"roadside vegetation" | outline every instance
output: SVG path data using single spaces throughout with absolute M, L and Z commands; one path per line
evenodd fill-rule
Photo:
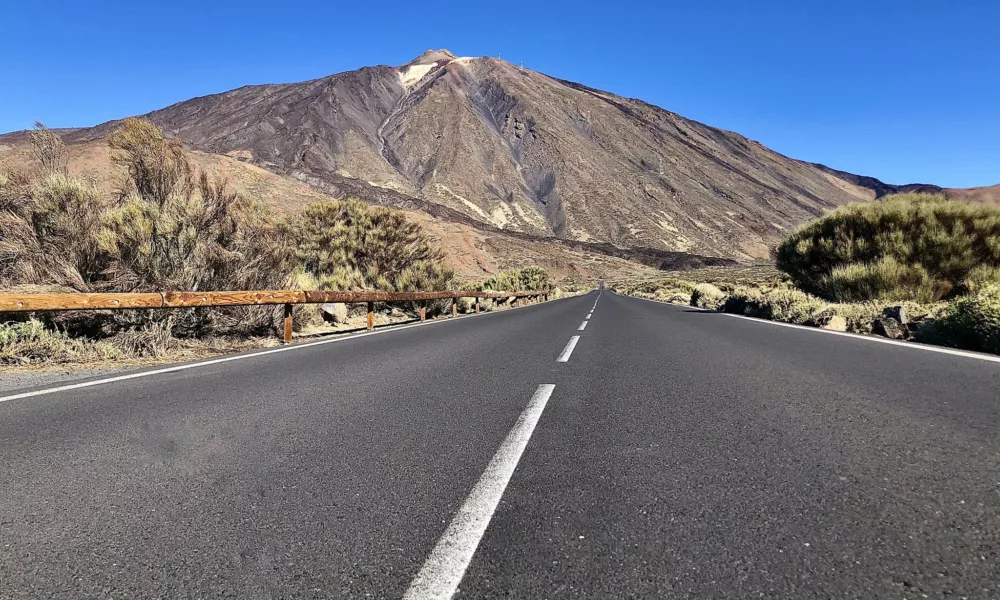
M 776 271 L 769 273 L 762 267 L 749 277 L 745 269 L 705 269 L 690 279 L 686 273 L 650 281 L 620 283 L 615 286 L 620 292 L 657 300 L 802 325 L 883 336 L 1000 354 L 1000 208 L 945 200 L 938 195 L 900 194 L 872 203 L 848 205 L 798 230 L 776 249 Z
M 408 221 L 402 212 L 367 205 L 352 199 L 313 204 L 291 218 L 280 219 L 263 204 L 233 191 L 225 180 L 216 179 L 195 168 L 180 145 L 144 118 L 125 119 L 106 139 L 117 171 L 113 195 L 103 195 L 92 181 L 68 172 L 65 149 L 59 137 L 38 123 L 30 136 L 37 166 L 33 171 L 0 172 L 0 290 L 28 293 L 117 292 L 280 289 L 373 290 L 407 291 L 452 289 L 456 284 L 454 274 L 443 262 L 443 256 L 417 224 Z M 0 315 L 0 365 L 116 361 L 216 352 L 272 344 L 281 317 L 273 307 L 227 307 L 140 311 L 91 311 Z M 539 268 L 503 272 L 481 284 L 483 289 L 517 291 L 547 286 L 548 275 Z M 318 326 L 330 321 L 344 326 L 352 318 L 344 305 L 296 307 L 298 327 Z M 380 306 L 388 321 L 414 317 L 417 306 Z M 430 316 L 447 308 L 443 302 L 429 305 Z

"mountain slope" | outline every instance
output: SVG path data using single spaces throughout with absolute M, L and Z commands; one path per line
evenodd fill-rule
M 573 241 L 500 230 L 450 209 L 356 180 L 334 176 L 336 185 L 319 180 L 302 182 L 280 175 L 230 156 L 189 150 L 187 156 L 195 166 L 215 178 L 227 180 L 234 190 L 270 205 L 282 216 L 294 215 L 310 204 L 349 196 L 365 198 L 371 203 L 403 210 L 408 219 L 421 225 L 435 244 L 445 252 L 445 261 L 463 281 L 477 281 L 486 276 L 511 267 L 540 266 L 547 269 L 556 280 L 593 281 L 614 275 L 637 276 L 654 273 L 654 269 L 676 269 L 731 264 L 728 260 L 645 248 L 620 248 L 607 244 Z M 67 146 L 68 171 L 94 183 L 103 194 L 111 196 L 116 178 L 109 148 L 103 140 L 73 143 Z M 0 173 L 10 169 L 31 172 L 38 168 L 26 134 L 20 133 L 0 135 Z M 64 136 L 70 131 L 62 130 Z
M 449 208 L 487 225 L 530 234 L 737 258 L 766 257 L 770 246 L 788 230 L 841 204 L 874 197 L 871 190 L 806 163 L 785 157 L 737 134 L 709 127 L 645 103 L 564 81 L 493 58 L 459 58 L 446 51 L 430 51 L 401 67 L 367 67 L 303 83 L 251 86 L 183 102 L 149 114 L 153 121 L 197 150 L 240 156 L 268 169 L 304 180 L 338 185 L 351 178 Z M 104 136 L 114 123 L 68 133 L 67 140 L 86 141 Z

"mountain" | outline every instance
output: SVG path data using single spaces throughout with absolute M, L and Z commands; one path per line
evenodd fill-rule
M 493 58 L 461 58 L 442 50 L 429 51 L 401 67 L 373 66 L 301 83 L 249 86 L 176 104 L 147 115 L 157 124 L 195 149 L 239 157 L 281 174 L 334 187 L 353 179 L 447 208 L 494 227 L 541 236 L 736 258 L 765 258 L 772 244 L 789 230 L 844 203 L 873 197 L 871 191 L 804 162 L 787 158 L 737 134 L 706 126 L 649 104 L 555 78 Z M 114 123 L 68 133 L 68 141 L 94 140 L 106 135 Z
M 248 162 L 336 197 L 355 195 L 366 201 L 409 209 L 485 232 L 528 241 L 540 239 L 659 266 L 685 264 L 685 255 L 704 265 L 704 256 L 738 259 L 766 258 L 772 245 L 792 229 L 847 202 L 876 199 L 896 186 L 789 158 L 740 135 L 701 124 L 655 106 L 516 66 L 500 59 L 459 57 L 445 50 L 430 50 L 403 66 L 372 66 L 300 83 L 255 85 L 186 101 L 147 114 L 152 121 L 193 149 Z M 117 123 L 64 132 L 65 141 L 80 144 L 101 140 Z

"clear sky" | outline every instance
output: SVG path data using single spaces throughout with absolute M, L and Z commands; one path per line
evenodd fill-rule
M 497 55 L 535 70 L 646 101 L 694 119 L 743 134 L 789 156 L 897 183 L 924 182 L 956 188 L 1000 183 L 1000 0 L 841 0 L 835 3 L 806 0 L 713 0 L 608 2 L 521 0 L 506 2 L 323 1 L 137 0 L 1 0 L 0 9 L 0 132 L 27 128 L 35 118 L 52 127 L 87 126 L 248 84 L 299 81 L 374 64 L 401 65 L 428 48 L 446 48 L 461 56 Z

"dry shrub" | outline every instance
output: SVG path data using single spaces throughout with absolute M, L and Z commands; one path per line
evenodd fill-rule
M 30 141 L 33 155 L 39 162 L 44 172 L 48 173 L 65 171 L 67 166 L 67 158 L 64 145 L 60 137 L 48 129 L 40 121 L 35 121 L 30 136 Z
M 481 291 L 504 291 L 515 292 L 541 291 L 549 289 L 549 276 L 547 271 L 537 266 L 531 266 L 520 268 L 512 268 L 493 275 L 478 286 Z
M 9 323 L 0 323 L 0 364 L 13 365 L 76 362 L 86 363 L 120 359 L 124 356 L 121 351 L 110 343 L 83 339 L 73 338 L 64 332 L 50 329 L 40 321 L 30 320 L 25 322 Z
M 196 174 L 177 142 L 165 139 L 161 131 L 145 119 L 128 119 L 108 137 L 114 163 L 120 168 L 117 199 L 104 216 L 104 225 L 96 239 L 108 259 L 99 287 L 112 291 L 207 290 L 246 290 L 283 288 L 287 283 L 291 254 L 282 235 L 265 206 L 229 190 L 226 180 L 213 180 L 204 173 Z M 196 308 L 177 313 L 172 330 L 179 335 L 204 335 L 210 333 L 260 333 L 274 326 L 276 310 L 264 307 Z M 167 316 L 141 313 L 132 318 L 127 312 L 122 324 L 129 329 L 144 326 L 147 320 L 165 320 Z
M 9 287 L 21 284 L 53 284 L 67 286 L 80 291 L 88 291 L 93 278 L 99 275 L 102 268 L 100 252 L 94 238 L 101 225 L 100 219 L 106 205 L 93 185 L 54 171 L 34 181 L 22 173 L 8 174 L 0 184 L 0 286 Z
M 691 295 L 691 305 L 697 307 L 713 310 L 722 310 L 725 304 L 727 295 L 715 285 L 706 283 L 700 283 L 695 285 Z
M 989 284 L 975 293 L 949 303 L 921 333 L 920 341 L 938 344 L 971 350 L 1000 354 L 1000 285 Z

